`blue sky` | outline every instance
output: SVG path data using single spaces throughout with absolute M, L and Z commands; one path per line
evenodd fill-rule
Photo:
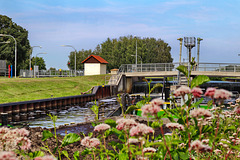
M 240 39 L 240 1 L 238 0 L 0 0 L 0 14 L 8 16 L 16 23 L 29 31 L 29 38 L 31 46 L 41 45 L 42 49 L 34 47 L 33 56 L 41 52 L 47 52 L 47 55 L 41 55 L 46 61 L 47 68 L 54 67 L 58 69 L 67 69 L 68 54 L 74 49 L 66 47 L 62 47 L 59 45 L 73 45 L 77 50 L 86 49 L 93 49 L 108 38 L 118 38 L 121 36 L 135 35 L 139 37 L 153 37 L 157 39 L 162 39 L 172 47 L 171 53 L 175 63 L 179 61 L 179 42 L 177 39 L 181 37 L 202 37 L 200 52 L 200 62 L 229 63 L 236 63 L 240 62 Z M 183 49 L 183 58 L 187 59 L 187 52 L 185 46 Z M 192 55 L 196 56 L 197 52 L 197 48 L 192 48 Z

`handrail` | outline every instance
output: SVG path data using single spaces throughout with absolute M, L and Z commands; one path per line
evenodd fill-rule
M 153 72 L 172 71 L 177 71 L 177 68 L 179 65 L 178 61 L 173 63 L 155 63 L 137 64 L 123 64 L 120 66 L 118 74 L 122 73 L 135 72 Z M 208 71 L 227 72 L 240 72 L 240 63 L 199 63 L 199 66 L 195 67 L 193 67 L 193 71 Z M 188 63 L 181 63 L 181 65 L 189 66 L 188 65 Z

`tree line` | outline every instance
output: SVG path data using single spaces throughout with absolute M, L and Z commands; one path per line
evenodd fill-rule
M 84 50 L 78 51 L 76 55 L 77 63 L 77 69 L 83 69 L 83 64 L 80 63 L 91 54 L 99 55 L 110 63 L 106 65 L 108 70 L 115 68 L 119 68 L 123 64 L 136 64 L 136 51 L 137 55 L 138 64 L 143 63 L 172 63 L 173 59 L 170 53 L 171 47 L 161 39 L 149 38 L 134 37 L 131 35 L 129 36 L 125 36 L 118 38 L 112 38 L 114 39 L 107 38 L 107 40 L 102 43 L 97 45 L 97 47 L 93 50 Z M 69 56 L 68 67 L 72 69 L 74 68 L 75 58 L 75 52 L 71 52 Z

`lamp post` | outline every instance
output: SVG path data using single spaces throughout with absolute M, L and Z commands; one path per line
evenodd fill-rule
M 197 52 L 197 68 L 199 71 L 199 59 L 200 45 L 200 41 L 204 40 L 200 38 L 197 38 L 198 49 Z
M 137 67 L 137 37 L 135 35 L 134 38 L 136 38 L 136 69 Z
M 181 60 L 182 50 L 182 44 L 183 38 L 178 38 L 177 40 L 181 41 L 180 42 L 180 49 L 179 60 L 179 64 L 181 64 Z
M 30 58 L 29 71 L 30 73 L 31 71 L 31 58 L 32 52 L 34 47 L 37 47 L 42 48 L 42 46 L 32 46 L 31 49 Z
M 63 47 L 70 47 L 74 49 L 75 53 L 75 78 L 76 76 L 76 58 L 77 50 L 71 45 L 60 45 Z
M 15 79 L 16 77 L 16 73 L 17 59 L 17 44 L 16 40 L 12 35 L 0 34 L 0 36 L 7 36 L 13 38 L 15 42 Z
M 141 60 L 141 73 L 142 71 L 142 57 L 138 55 L 137 55 Z M 137 56 L 135 55 L 130 55 L 133 56 Z

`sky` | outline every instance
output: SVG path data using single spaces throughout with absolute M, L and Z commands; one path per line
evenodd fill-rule
M 240 39 L 240 0 L 0 0 L 0 14 L 12 18 L 12 21 L 26 29 L 29 33 L 30 46 L 42 46 L 42 48 L 34 47 L 32 57 L 39 53 L 46 52 L 47 54 L 37 55 L 43 57 L 46 63 L 47 68 L 53 67 L 57 69 L 68 69 L 67 64 L 69 53 L 75 49 L 68 47 L 63 47 L 60 45 L 71 45 L 78 51 L 83 49 L 86 50 L 90 49 L 94 50 L 97 45 L 107 40 L 107 38 L 113 39 L 122 36 L 134 35 L 141 38 L 151 37 L 164 40 L 171 48 L 171 55 L 175 62 L 179 62 L 179 55 L 180 47 L 178 38 L 191 37 L 202 38 L 200 46 L 200 62 L 217 63 L 240 63 Z M 183 47 L 182 61 L 187 59 L 187 48 Z M 192 48 L 192 56 L 197 57 L 197 47 Z

